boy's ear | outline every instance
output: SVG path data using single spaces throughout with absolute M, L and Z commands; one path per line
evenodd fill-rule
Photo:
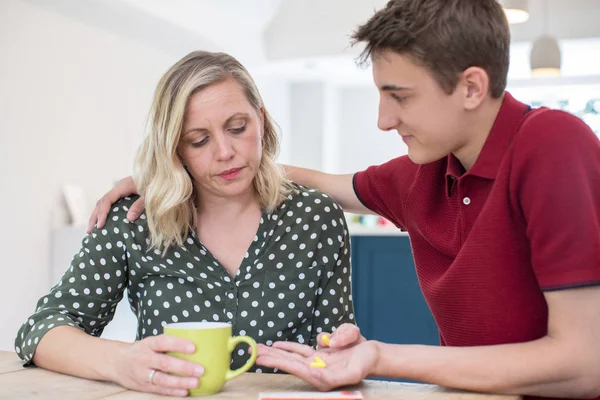
M 485 99 L 488 95 L 489 85 L 489 77 L 487 73 L 483 68 L 477 67 L 468 67 L 461 75 L 459 84 L 463 85 L 464 99 L 464 105 L 466 109 L 471 110 L 477 108 Z

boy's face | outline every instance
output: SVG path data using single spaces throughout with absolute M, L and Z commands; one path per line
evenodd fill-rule
M 467 117 L 461 90 L 455 90 L 453 94 L 448 95 L 438 84 L 427 69 L 414 63 L 410 57 L 391 51 L 381 51 L 372 60 L 374 81 L 380 93 L 378 127 L 385 131 L 395 129 L 407 145 L 409 158 L 419 165 L 439 160 L 451 153 L 455 153 L 465 146 L 467 141 Z

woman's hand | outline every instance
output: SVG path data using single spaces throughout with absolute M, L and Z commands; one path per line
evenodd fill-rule
M 256 364 L 271 368 L 275 368 L 294 375 L 302 379 L 323 391 L 331 390 L 343 386 L 356 384 L 369 375 L 373 373 L 379 357 L 379 352 L 376 342 L 366 341 L 344 349 L 335 351 L 316 351 L 309 346 L 291 342 L 276 342 L 270 347 L 260 344 L 258 349 L 259 353 Z M 325 362 L 325 368 L 315 368 L 311 366 L 317 356 Z
M 129 176 L 122 179 L 108 192 L 97 201 L 95 209 L 93 211 L 88 223 L 87 234 L 91 233 L 95 225 L 99 229 L 103 227 L 112 205 L 121 198 L 134 194 L 138 194 L 137 189 L 132 177 Z M 142 195 L 137 201 L 133 203 L 127 214 L 127 219 L 131 222 L 135 221 L 144 210 L 144 198 Z
M 142 340 L 123 346 L 113 359 L 111 379 L 126 388 L 143 392 L 157 393 L 163 395 L 184 397 L 188 395 L 188 390 L 199 386 L 199 378 L 204 373 L 204 369 L 201 365 L 165 354 L 165 352 L 176 352 L 190 354 L 195 351 L 195 346 L 187 340 L 163 334 L 163 335 L 148 337 Z

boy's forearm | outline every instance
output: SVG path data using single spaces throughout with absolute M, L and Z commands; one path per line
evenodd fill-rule
M 57 372 L 94 380 L 115 381 L 114 370 L 114 358 L 122 347 L 128 345 L 123 342 L 102 339 L 91 336 L 71 326 L 61 326 L 52 329 L 43 336 L 36 349 L 33 359 L 34 364 L 40 367 Z
M 315 170 L 286 165 L 282 165 L 288 179 L 301 185 L 316 189 L 333 197 L 333 199 L 341 205 L 344 211 L 365 214 L 372 214 L 373 212 L 363 205 L 354 191 L 353 182 L 353 174 L 330 174 Z
M 323 179 L 319 179 L 319 175 L 323 174 L 321 171 L 305 168 L 296 167 L 282 164 L 281 166 L 284 170 L 287 178 L 292 181 L 305 186 L 318 189 L 322 191 L 326 191 L 322 188 L 318 187 L 320 182 Z
M 566 351 L 564 346 L 554 343 L 554 339 L 546 337 L 534 341 L 524 343 L 490 346 L 466 347 L 453 347 L 410 345 L 394 345 L 377 342 L 379 361 L 371 375 L 417 380 L 452 388 L 480 392 L 557 397 L 583 397 L 588 398 L 598 396 L 600 388 L 595 378 L 598 374 L 589 363 L 590 356 L 585 349 L 576 347 Z

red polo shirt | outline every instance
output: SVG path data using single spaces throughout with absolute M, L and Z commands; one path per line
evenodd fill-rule
M 492 129 L 476 162 L 467 173 L 453 155 L 425 165 L 415 165 L 406 155 L 358 173 L 354 177 L 355 192 L 364 205 L 409 232 L 417 272 L 422 290 L 439 328 L 442 345 L 457 346 L 490 345 L 531 341 L 547 334 L 547 306 L 542 291 L 600 284 L 600 143 L 589 127 L 579 119 L 565 112 L 543 108 L 532 110 L 505 92 L 503 103 Z

